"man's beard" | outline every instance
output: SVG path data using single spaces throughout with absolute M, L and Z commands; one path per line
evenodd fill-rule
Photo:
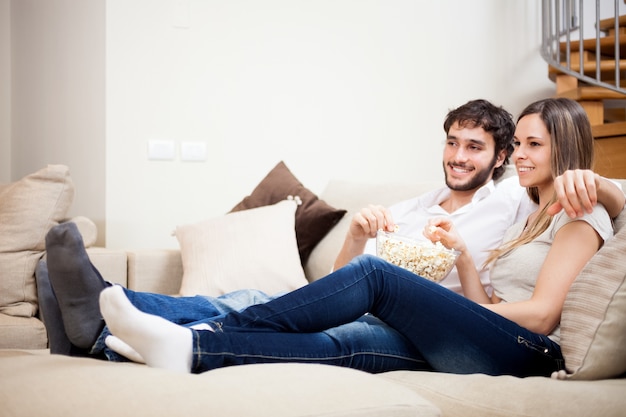
M 482 186 L 486 183 L 491 179 L 493 174 L 493 170 L 497 161 L 495 156 L 492 162 L 489 167 L 477 172 L 468 182 L 460 184 L 455 185 L 451 184 L 448 178 L 448 173 L 444 162 L 444 172 L 446 185 L 452 190 L 457 191 L 468 191 L 472 190 L 477 189 Z

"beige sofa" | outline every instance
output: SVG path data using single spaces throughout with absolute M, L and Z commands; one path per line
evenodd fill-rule
M 91 359 L 49 355 L 43 348 L 41 332 L 24 334 L 16 344 L 6 340 L 12 337 L 0 315 L 0 340 L 5 348 L 0 353 L 0 416 L 58 415 L 129 416 L 149 415 L 306 416 L 530 416 L 623 416 L 626 409 L 626 348 L 623 323 L 626 316 L 626 291 L 623 284 L 626 262 L 613 262 L 611 251 L 625 253 L 623 248 L 606 245 L 596 262 L 580 274 L 581 285 L 591 277 L 613 276 L 613 284 L 586 286 L 571 289 L 582 294 L 599 291 L 599 296 L 613 300 L 607 308 L 594 307 L 592 302 L 583 299 L 583 309 L 594 310 L 582 315 L 584 334 L 591 327 L 591 347 L 580 356 L 580 349 L 568 353 L 575 367 L 573 379 L 561 380 L 540 377 L 520 378 L 506 376 L 458 375 L 423 372 L 399 371 L 373 375 L 349 369 L 319 365 L 292 364 L 250 365 L 220 369 L 199 375 L 183 375 L 129 363 L 112 363 Z M 319 197 L 333 206 L 347 209 L 348 213 L 313 250 L 305 267 L 307 279 L 316 280 L 329 271 L 353 213 L 370 202 L 389 204 L 421 193 L 441 184 L 431 183 L 370 185 L 333 181 Z M 90 256 L 104 276 L 135 290 L 174 294 L 179 291 L 183 272 L 180 250 L 128 250 L 123 255 L 106 249 L 90 248 Z M 569 313 L 567 327 L 576 331 L 580 326 L 577 314 Z M 121 277 L 117 264 L 124 258 L 127 263 L 127 274 Z M 573 294 L 568 309 L 574 311 L 579 302 Z M 625 211 L 615 224 L 620 228 L 626 219 Z M 608 355 L 611 359 L 609 367 L 600 359 Z M 17 325 L 24 327 L 32 324 L 24 322 Z

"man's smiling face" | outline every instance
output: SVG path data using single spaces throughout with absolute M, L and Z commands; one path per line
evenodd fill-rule
M 456 122 L 449 129 L 443 156 L 443 162 L 446 184 L 450 189 L 457 191 L 468 191 L 477 189 L 491 180 L 494 168 L 502 164 L 504 157 L 495 154 L 495 142 L 492 135 L 481 127 L 461 126 Z

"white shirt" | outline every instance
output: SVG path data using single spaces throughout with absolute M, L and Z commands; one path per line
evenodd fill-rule
M 478 270 L 483 285 L 490 291 L 489 270 L 482 267 L 490 251 L 499 247 L 508 228 L 527 217 L 537 207 L 529 198 L 525 189 L 519 185 L 518 177 L 514 176 L 500 181 L 496 186 L 492 180 L 476 191 L 471 202 L 452 213 L 448 213 L 438 205 L 449 197 L 451 191 L 446 187 L 432 191 L 421 196 L 398 203 L 389 208 L 395 222 L 399 227 L 397 234 L 424 241 L 423 230 L 430 218 L 444 216 L 450 218 L 469 249 Z M 455 267 L 440 284 L 458 293 L 462 291 L 457 271 Z M 367 244 L 364 253 L 376 254 L 376 239 L 370 239 Z

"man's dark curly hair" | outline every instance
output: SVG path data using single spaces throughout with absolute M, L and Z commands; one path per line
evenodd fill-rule
M 456 122 L 461 127 L 475 128 L 479 127 L 492 135 L 495 142 L 495 152 L 494 157 L 502 150 L 506 150 L 506 157 L 503 164 L 494 170 L 493 179 L 497 180 L 505 173 L 505 167 L 509 162 L 509 158 L 513 151 L 513 144 L 512 144 L 515 128 L 515 124 L 511 114 L 502 107 L 497 106 L 486 100 L 479 99 L 470 101 L 463 105 L 450 111 L 447 115 L 444 121 L 444 129 L 447 135 L 451 126 Z

